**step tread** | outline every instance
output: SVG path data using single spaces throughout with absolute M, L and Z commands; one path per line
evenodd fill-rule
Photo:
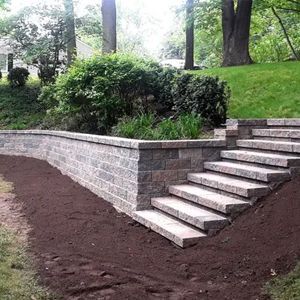
M 279 151 L 296 153 L 300 153 L 300 143 L 295 142 L 283 141 L 265 140 L 245 139 L 243 140 L 238 140 L 237 142 L 237 146 L 242 147 L 254 148 L 258 149 L 267 150 Z
M 175 243 L 182 247 L 185 247 L 195 243 L 199 239 L 207 236 L 206 234 L 191 227 L 179 221 L 174 218 L 170 217 L 163 213 L 156 210 L 145 210 L 141 211 L 137 211 L 133 214 L 133 218 L 137 221 L 156 232 L 171 240 Z
M 226 214 L 231 213 L 234 211 L 242 211 L 250 206 L 250 203 L 242 200 L 220 194 L 216 190 L 216 192 L 199 187 L 193 185 L 186 184 L 180 185 L 170 186 L 170 193 L 174 194 L 185 199 L 192 201 L 196 203 Z M 176 193 L 178 191 L 181 193 Z
M 277 129 L 252 129 L 252 135 L 258 137 L 266 137 L 264 138 L 271 137 L 292 138 L 296 138 L 299 139 L 300 137 L 300 129 L 281 129 L 275 128 Z
M 300 157 L 298 156 L 291 156 L 283 154 L 268 153 L 262 152 L 258 152 L 246 150 L 222 150 L 221 153 L 222 156 L 222 153 L 230 153 L 246 155 L 253 155 L 258 156 L 271 158 L 278 159 L 289 159 L 293 160 L 294 159 L 298 159 L 299 161 Z
M 198 206 L 192 203 L 188 203 L 179 198 L 175 197 L 160 197 L 158 198 L 153 198 L 151 202 L 153 206 L 180 219 L 204 230 L 216 229 L 220 229 L 227 225 L 229 222 L 227 218 L 214 213 Z
M 250 182 L 245 179 L 237 179 L 224 175 L 220 175 L 209 173 L 189 173 L 188 176 L 188 180 L 192 182 L 213 188 L 225 191 L 232 194 L 236 194 L 240 196 L 247 197 L 247 198 L 258 197 L 266 195 L 269 191 L 269 186 L 263 184 Z
M 268 186 L 263 184 L 257 183 L 248 182 L 248 181 L 241 179 L 237 179 L 224 175 L 220 175 L 208 173 L 189 173 L 190 177 L 209 180 L 219 182 L 230 185 L 242 188 L 249 189 L 269 188 Z
M 263 173 L 266 174 L 287 174 L 288 172 L 284 170 L 276 170 L 265 167 L 254 166 L 238 163 L 223 161 L 218 161 L 216 162 L 205 162 L 205 166 L 214 165 L 220 166 L 222 167 L 240 169 L 245 169 L 250 171 Z
M 290 173 L 286 170 L 271 169 L 270 167 L 259 165 L 253 164 L 246 164 L 239 161 L 229 162 L 231 161 L 217 161 L 215 162 L 205 162 L 203 167 L 207 170 L 223 174 L 227 174 L 243 178 L 251 179 L 252 180 L 256 180 L 269 183 L 270 182 L 282 182 L 290 179 Z

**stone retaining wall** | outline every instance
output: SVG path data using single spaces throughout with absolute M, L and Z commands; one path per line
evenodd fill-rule
M 221 150 L 225 148 L 226 143 L 225 139 L 192 140 L 180 141 L 146 141 L 66 132 L 34 130 L 19 131 L 9 130 L 0 132 L 0 154 L 11 155 L 21 155 L 45 160 L 82 185 L 128 214 L 134 211 L 150 208 L 150 199 L 155 196 L 162 196 L 167 194 L 167 189 L 170 184 L 179 184 L 187 181 L 187 173 L 202 171 L 204 161 L 218 160 Z

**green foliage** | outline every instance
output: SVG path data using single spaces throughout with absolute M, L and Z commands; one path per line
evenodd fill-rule
M 214 67 L 219 66 L 222 60 L 222 47 L 223 39 L 222 35 L 221 14 L 221 0 L 211 0 L 209 1 L 199 1 L 196 6 L 195 11 L 195 57 L 197 62 L 201 65 L 208 67 Z
M 76 33 L 82 41 L 88 44 L 95 49 L 102 49 L 102 24 L 101 5 L 100 1 L 98 5 L 88 5 L 85 10 L 87 10 L 85 14 L 81 16 L 76 18 L 75 22 L 76 26 Z
M 155 116 L 152 114 L 141 114 L 139 115 L 131 118 L 129 117 L 125 117 L 119 121 L 119 122 L 113 129 L 113 134 L 117 136 L 129 138 L 135 138 L 146 139 L 150 137 L 150 139 L 152 138 L 153 134 L 153 125 L 155 124 L 156 120 Z
M 277 19 L 272 12 L 271 7 L 275 7 L 281 17 L 292 43 L 300 54 L 300 38 L 299 34 L 300 26 L 300 11 L 299 6 L 296 2 L 283 0 L 255 0 L 253 4 L 251 24 L 250 43 L 250 52 L 251 56 L 256 63 L 273 62 L 278 62 L 288 60 L 293 56 L 291 50 L 288 45 L 282 29 Z M 207 67 L 216 67 L 220 66 L 222 59 L 222 20 L 221 5 L 222 1 L 218 0 L 195 1 L 196 5 L 195 10 L 195 56 L 198 63 Z M 179 38 L 180 33 L 176 34 Z
M 166 71 L 157 64 L 150 60 L 143 59 L 128 55 L 112 54 L 113 55 L 95 56 L 89 59 L 76 61 L 66 74 L 60 75 L 55 84 L 48 88 L 43 89 L 40 99 L 49 107 L 55 105 L 51 112 L 52 116 L 60 114 L 65 119 L 64 129 L 105 134 L 109 131 L 112 126 L 116 124 L 119 118 L 125 115 L 132 115 L 139 111 L 144 111 L 151 108 L 151 99 L 150 95 L 154 95 L 156 103 L 169 103 L 171 88 L 166 84 L 175 75 L 175 71 Z
M 25 68 L 20 67 L 16 67 L 9 71 L 7 78 L 10 83 L 12 87 L 21 87 L 25 86 L 25 85 L 28 80 L 30 74 L 28 70 Z
M 255 2 L 252 19 L 251 30 L 251 34 L 250 51 L 254 61 L 262 63 L 265 62 L 278 62 L 288 60 L 292 57 L 292 52 L 288 45 L 282 29 L 278 21 L 272 12 L 271 8 L 272 4 L 276 7 L 284 7 L 291 6 L 291 3 L 281 1 L 273 2 L 273 0 L 265 1 L 261 1 Z M 296 48 L 299 52 L 300 40 L 298 33 L 300 29 L 300 10 L 298 14 L 275 8 L 281 17 L 285 27 L 286 27 L 289 37 Z
M 229 104 L 228 117 L 233 118 L 300 118 L 300 62 L 286 62 L 284 63 L 258 64 L 247 66 L 224 68 L 218 68 L 207 70 L 197 71 L 191 72 L 194 74 L 214 76 L 219 76 L 222 80 L 226 80 L 231 90 L 232 95 Z
M 197 114 L 207 121 L 211 126 L 219 126 L 226 121 L 227 107 L 230 94 L 229 90 L 227 87 L 226 82 L 220 81 L 218 77 L 201 76 L 197 76 L 190 74 L 184 74 L 178 77 L 175 84 L 173 94 L 175 107 L 174 108 L 176 112 L 183 113 L 189 112 Z
M 271 281 L 266 285 L 265 290 L 266 294 L 270 295 L 272 300 L 296 300 L 300 299 L 300 264 L 298 264 L 294 271 L 293 271 L 289 274 L 285 276 L 281 276 L 276 278 Z
M 64 63 L 61 52 L 65 50 L 65 19 L 63 9 L 59 6 L 44 6 L 29 7 L 25 7 L 16 14 L 2 19 L 0 23 L 0 32 L 2 36 L 8 37 L 10 46 L 14 52 L 14 56 L 21 59 L 28 64 L 36 66 L 39 70 L 39 76 L 43 84 L 53 82 L 59 70 L 63 69 Z
M 40 124 L 46 112 L 44 106 L 37 100 L 40 89 L 40 85 L 38 81 L 30 78 L 26 86 L 15 89 L 11 87 L 7 80 L 3 79 L 0 83 L 0 129 L 24 129 L 33 128 Z
M 130 118 L 126 117 L 119 121 L 119 122 L 113 129 L 113 135 L 130 138 L 153 140 L 167 140 L 190 139 L 196 139 L 200 137 L 202 133 L 202 119 L 198 116 L 194 114 L 181 115 L 175 120 L 170 119 L 159 120 L 159 118 L 152 114 L 142 114 L 138 116 Z
M 10 0 L 0 0 L 0 10 L 6 9 L 7 8 L 6 5 L 10 4 Z

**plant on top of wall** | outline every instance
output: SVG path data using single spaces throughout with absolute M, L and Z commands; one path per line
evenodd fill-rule
M 193 133 L 199 122 L 211 126 L 218 126 L 225 122 L 229 95 L 229 90 L 225 82 L 213 77 L 193 75 L 184 73 L 170 68 L 163 68 L 151 60 L 123 54 L 111 54 L 107 55 L 97 55 L 85 60 L 77 60 L 66 73 L 59 76 L 54 84 L 44 87 L 39 99 L 48 107 L 48 114 L 44 123 L 44 128 L 51 128 L 99 134 L 110 134 L 114 126 L 118 125 L 113 132 L 125 136 L 134 136 L 134 133 L 122 134 L 144 122 L 149 122 L 157 125 L 160 119 L 159 127 L 147 133 L 149 128 L 138 136 L 145 135 L 144 139 L 165 139 L 196 138 L 199 132 Z M 195 123 L 196 119 L 201 121 Z M 185 131 L 180 131 L 183 127 Z

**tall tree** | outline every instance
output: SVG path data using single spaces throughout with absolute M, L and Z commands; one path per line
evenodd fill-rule
M 73 59 L 76 55 L 76 39 L 75 24 L 74 11 L 74 7 L 73 0 L 64 0 L 65 14 L 66 34 L 67 57 L 67 66 L 71 66 Z
M 115 0 L 102 0 L 102 5 L 101 9 L 102 15 L 103 37 L 103 41 L 102 48 L 103 53 L 109 53 L 116 52 L 117 46 L 116 20 L 116 5 Z
M 251 64 L 252 60 L 249 53 L 249 44 L 250 28 L 252 8 L 252 0 L 237 0 L 237 4 L 235 0 L 222 0 L 222 17 L 223 39 L 223 66 L 229 66 Z
M 185 68 L 186 70 L 190 70 L 194 68 L 194 0 L 187 0 L 186 3 L 186 47 L 185 64 Z

